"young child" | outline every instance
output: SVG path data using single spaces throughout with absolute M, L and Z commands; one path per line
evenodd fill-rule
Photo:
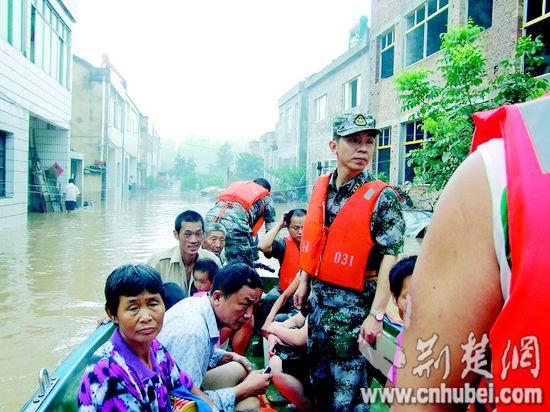
M 211 287 L 212 281 L 214 277 L 219 269 L 218 265 L 214 261 L 210 259 L 198 259 L 195 264 L 194 268 L 193 277 L 193 285 L 191 289 L 192 296 L 199 297 L 209 292 Z
M 309 372 L 307 356 L 307 339 L 308 333 L 307 318 L 300 312 L 283 322 L 273 321 L 267 329 L 268 334 L 269 350 L 270 359 L 269 364 L 271 368 L 273 383 L 282 395 L 295 405 L 300 412 L 305 412 L 313 410 L 313 405 L 309 396 L 312 389 L 309 385 Z
M 408 302 L 409 290 L 409 286 L 416 262 L 417 256 L 413 255 L 402 259 L 396 263 L 390 271 L 389 275 L 390 287 L 392 298 L 399 310 L 399 314 L 405 325 L 407 324 L 406 313 Z M 394 386 L 396 378 L 397 370 L 400 366 L 402 367 L 402 352 L 401 345 L 402 331 L 397 337 L 397 346 L 392 368 L 389 373 L 387 386 Z

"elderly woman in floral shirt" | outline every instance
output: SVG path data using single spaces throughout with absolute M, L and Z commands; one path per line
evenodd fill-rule
M 162 327 L 165 309 L 163 301 L 164 297 L 164 289 L 159 273 L 148 265 L 125 265 L 115 269 L 109 276 L 105 284 L 106 312 L 117 327 L 110 339 L 95 352 L 84 374 L 80 387 L 78 401 L 80 411 L 172 411 L 170 392 L 176 389 L 199 397 L 200 411 L 205 410 L 203 400 L 214 410 L 216 410 L 207 396 L 194 386 L 191 378 L 185 373 L 180 371 L 165 348 L 155 339 Z

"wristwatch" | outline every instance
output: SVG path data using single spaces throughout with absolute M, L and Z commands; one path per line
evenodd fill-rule
M 369 313 L 371 315 L 373 315 L 376 320 L 380 322 L 383 321 L 384 315 L 384 313 L 376 310 L 375 309 L 371 309 Z

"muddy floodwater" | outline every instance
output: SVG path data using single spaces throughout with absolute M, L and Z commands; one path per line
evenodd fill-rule
M 176 244 L 172 236 L 173 224 L 176 215 L 185 209 L 193 209 L 204 215 L 214 202 L 209 198 L 175 192 L 130 192 L 119 205 L 98 205 L 68 213 L 30 214 L 26 225 L 0 231 L 0 348 L 0 411 L 18 411 L 37 387 L 37 377 L 39 369 L 45 366 L 51 373 L 70 352 L 94 330 L 96 319 L 103 314 L 103 289 L 106 276 L 120 264 L 145 262 L 153 252 Z M 278 217 L 284 211 L 305 204 L 277 204 Z M 406 248 L 410 254 L 419 248 L 416 240 L 408 240 Z

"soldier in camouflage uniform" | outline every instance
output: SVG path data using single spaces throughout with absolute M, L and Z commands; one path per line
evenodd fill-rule
M 253 226 L 260 218 L 264 217 L 266 233 L 275 224 L 276 218 L 276 213 L 271 196 L 267 195 L 261 200 L 254 202 L 249 210 L 238 202 L 234 202 L 218 201 L 207 213 L 205 217 L 205 222 L 207 226 L 216 223 L 222 224 L 226 230 L 226 241 L 224 250 L 226 263 L 237 262 L 243 262 L 254 268 L 254 262 L 257 258 L 257 251 L 251 235 Z M 264 179 L 256 179 L 254 182 L 263 181 L 269 186 L 268 191 L 270 190 L 269 183 Z
M 376 202 L 369 227 L 349 228 L 354 231 L 369 230 L 374 244 L 369 255 L 365 272 L 375 270 L 378 274 L 378 281 L 365 278 L 363 291 L 354 290 L 319 280 L 312 280 L 309 274 L 302 272 L 301 283 L 294 297 L 295 303 L 299 308 L 312 289 L 308 299 L 311 309 L 308 320 L 308 351 L 312 385 L 318 409 L 322 411 L 355 411 L 370 410 L 362 401 L 360 388 L 367 387 L 366 360 L 358 350 L 358 339 L 375 343 L 376 335 L 382 332 L 381 314 L 385 312 L 389 297 L 389 272 L 403 248 L 403 237 L 405 226 L 400 202 L 395 192 L 387 186 L 381 192 Z M 330 179 L 327 189 L 324 225 L 330 226 L 347 201 L 358 188 L 374 179 L 365 169 L 372 158 L 375 147 L 376 136 L 379 132 L 372 116 L 347 113 L 334 118 L 334 139 L 328 144 L 337 157 L 337 167 Z

